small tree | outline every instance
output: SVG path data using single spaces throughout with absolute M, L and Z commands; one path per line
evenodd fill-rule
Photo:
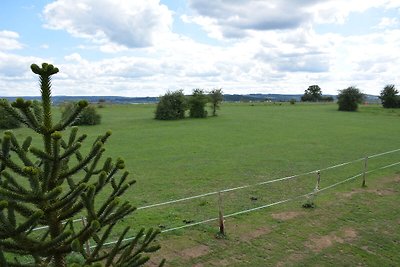
M 214 90 L 210 91 L 208 95 L 211 103 L 212 113 L 213 116 L 217 116 L 216 111 L 216 110 L 220 108 L 220 104 L 223 100 L 223 96 L 222 89 L 212 89 Z
M 194 89 L 192 94 L 189 99 L 189 113 L 191 118 L 203 118 L 207 117 L 207 112 L 205 109 L 205 107 L 208 101 L 208 99 L 203 90 L 199 89 Z
M 353 87 L 349 87 L 346 89 L 340 90 L 337 98 L 338 98 L 339 111 L 356 111 L 358 108 L 358 104 L 362 103 L 364 96 L 358 88 L 351 86 Z
M 90 105 L 86 107 L 71 125 L 77 126 L 80 125 L 96 125 L 101 123 L 101 117 L 98 113 L 95 107 L 91 105 Z M 66 103 L 62 108 L 62 118 L 65 119 L 71 115 L 76 108 L 77 104 L 79 103 L 75 103 L 69 102 L 71 103 Z
M 183 119 L 185 116 L 185 112 L 187 105 L 186 98 L 184 95 L 182 89 L 174 92 L 168 92 L 163 96 L 161 97 L 159 103 L 158 101 L 157 107 L 155 113 L 155 119 L 162 120 L 172 120 Z
M 10 129 L 19 128 L 21 125 L 19 121 L 14 119 L 12 116 L 10 116 L 6 110 L 0 106 L 0 129 Z M 7 102 L 7 100 L 3 99 L 2 100 L 2 101 Z
M 381 92 L 379 98 L 381 99 L 382 105 L 385 108 L 399 108 L 400 106 L 400 96 L 398 95 L 398 91 L 396 90 L 395 85 L 391 84 L 390 85 L 386 85 L 384 88 Z
M 322 96 L 322 92 L 320 87 L 317 85 L 310 85 L 306 91 L 305 89 L 305 92 L 303 96 L 301 97 L 301 101 L 303 101 L 316 102 L 320 100 Z
M 121 242 L 128 233 L 129 227 L 124 230 L 112 248 L 105 250 L 101 250 L 117 223 L 126 216 L 132 213 L 135 209 L 129 202 L 122 202 L 121 197 L 135 181 L 127 180 L 128 172 L 118 175 L 126 166 L 121 158 L 114 163 L 110 157 L 100 164 L 100 160 L 105 150 L 104 145 L 112 133 L 108 132 L 98 137 L 85 156 L 79 150 L 87 135 L 78 135 L 78 127 L 72 127 L 68 138 L 64 139 L 66 129 L 75 120 L 88 104 L 86 101 L 80 101 L 69 116 L 54 124 L 51 109 L 51 76 L 57 73 L 58 69 L 44 62 L 41 67 L 34 64 L 30 67 L 34 73 L 39 75 L 42 100 L 42 114 L 36 114 L 31 101 L 25 101 L 20 97 L 11 105 L 5 100 L 0 101 L 0 105 L 10 116 L 24 124 L 43 139 L 43 149 L 31 145 L 32 137 L 27 137 L 21 144 L 10 130 L 6 132 L 1 140 L 0 163 L 0 266 L 33 266 L 38 267 L 47 266 L 66 267 L 66 256 L 74 252 L 81 256 L 85 266 L 101 262 L 105 266 L 138 266 L 144 264 L 149 258 L 143 254 L 159 249 L 151 244 L 159 231 L 150 230 L 145 234 L 142 229 L 130 243 Z M 83 226 L 74 226 L 73 217 L 79 214 L 86 216 L 87 224 Z M 28 256 L 30 262 L 25 264 L 18 261 L 18 256 Z M 84 251 L 83 245 L 90 240 L 93 246 L 91 250 Z M 43 227 L 43 231 L 32 231 L 36 227 Z M 107 187 L 107 192 L 102 191 Z

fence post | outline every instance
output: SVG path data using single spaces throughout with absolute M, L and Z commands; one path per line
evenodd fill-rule
M 223 208 L 222 197 L 221 192 L 218 192 L 218 197 L 219 215 L 219 234 L 225 236 L 225 227 L 224 223 Z
M 85 246 L 86 254 L 89 255 L 90 255 L 90 246 L 88 240 L 86 243 L 85 241 Z M 82 220 L 83 227 L 86 227 L 88 223 L 87 224 L 87 220 L 86 217 L 82 216 L 81 222 Z
M 368 166 L 368 157 L 369 156 L 365 157 L 364 166 L 363 176 L 362 187 L 366 187 L 366 174 Z
M 321 178 L 320 171 L 317 171 L 317 181 L 315 189 L 316 191 L 320 189 L 320 180 Z

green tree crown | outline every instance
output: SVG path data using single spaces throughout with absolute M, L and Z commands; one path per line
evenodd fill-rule
M 222 89 L 214 89 L 210 91 L 208 95 L 211 103 L 212 114 L 213 116 L 217 116 L 216 110 L 220 108 L 220 104 L 223 100 L 223 94 Z
M 181 119 L 185 118 L 185 111 L 187 108 L 187 101 L 185 96 L 182 90 L 180 90 L 173 92 L 167 92 L 164 96 L 160 97 L 160 99 L 155 112 L 155 119 L 162 120 L 174 120 Z
M 320 87 L 317 85 L 310 85 L 307 90 L 305 90 L 304 94 L 301 98 L 301 101 L 305 101 L 316 102 L 322 99 L 322 92 Z
M 381 99 L 382 105 L 385 108 L 399 108 L 400 106 L 400 97 L 398 94 L 398 90 L 396 90 L 395 85 L 391 84 L 388 85 L 387 84 L 381 92 L 379 98 Z
M 191 118 L 203 118 L 207 117 L 207 112 L 205 109 L 205 107 L 209 99 L 208 98 L 205 94 L 203 90 L 199 89 L 194 89 L 192 94 L 189 98 L 189 114 Z
M 359 89 L 353 86 L 351 86 L 346 89 L 340 90 L 338 96 L 338 104 L 339 108 L 337 108 L 341 111 L 356 111 L 358 108 L 358 104 L 362 103 L 363 99 L 364 101 L 364 96 Z

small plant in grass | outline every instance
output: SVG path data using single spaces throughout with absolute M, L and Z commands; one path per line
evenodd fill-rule
M 4 100 L 0 101 L 0 107 L 16 120 L 24 124 L 42 139 L 43 147 L 32 146 L 32 138 L 28 137 L 21 143 L 11 131 L 6 131 L 1 139 L 0 162 L 0 267 L 23 266 L 41 267 L 45 266 L 66 267 L 68 260 L 75 262 L 72 266 L 118 266 L 123 267 L 143 265 L 148 259 L 148 254 L 159 249 L 153 242 L 159 232 L 151 229 L 146 232 L 142 228 L 130 242 L 122 242 L 128 234 L 129 227 L 119 234 L 119 238 L 112 247 L 104 249 L 104 243 L 110 241 L 115 225 L 136 209 L 128 202 L 122 200 L 123 195 L 136 182 L 128 179 L 128 172 L 119 173 L 126 167 L 124 161 L 120 158 L 114 163 L 110 157 L 103 161 L 101 159 L 105 150 L 104 145 L 110 137 L 111 132 L 100 135 L 89 149 L 88 154 L 83 154 L 79 151 L 87 135 L 78 135 L 78 127 L 73 127 L 68 135 L 65 131 L 79 116 L 88 105 L 87 101 L 80 101 L 68 115 L 54 124 L 51 109 L 51 76 L 59 71 L 52 65 L 44 63 L 40 66 L 33 64 L 31 70 L 39 76 L 42 101 L 40 115 L 32 102 L 19 98 L 11 104 Z M 83 226 L 74 224 L 73 217 L 85 215 L 87 223 Z M 28 263 L 20 262 L 21 256 L 29 258 Z M 91 244 L 91 250 L 84 249 L 87 242 Z M 45 227 L 40 231 L 32 231 L 37 227 Z
M 219 232 L 215 234 L 215 238 L 218 239 L 228 239 L 228 236 L 224 233 Z
M 94 106 L 88 105 L 81 113 L 81 114 L 70 124 L 74 126 L 85 125 L 97 125 L 101 123 L 101 117 Z M 70 102 L 65 104 L 62 107 L 62 118 L 65 119 L 69 117 L 74 111 L 79 103 L 77 103 Z
M 306 196 L 306 202 L 302 204 L 302 207 L 306 209 L 312 209 L 316 207 L 315 202 L 314 203 L 316 196 L 316 195 L 318 191 L 318 189 L 314 189 L 314 192 L 313 193 Z

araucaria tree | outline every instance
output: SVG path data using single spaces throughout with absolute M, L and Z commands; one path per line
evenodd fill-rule
M 66 128 L 72 124 L 88 104 L 81 100 L 69 116 L 56 123 L 53 122 L 51 106 L 51 76 L 59 71 L 52 65 L 44 63 L 40 66 L 33 64 L 31 70 L 40 77 L 42 113 L 37 113 L 33 110 L 32 103 L 19 98 L 10 105 L 7 101 L 1 99 L 0 104 L 14 119 L 24 124 L 42 139 L 44 147 L 37 147 L 29 136 L 21 143 L 11 131 L 6 131 L 1 139 L 0 164 L 0 266 L 35 266 L 40 267 L 47 266 L 66 267 L 66 256 L 74 252 L 81 256 L 82 266 L 101 264 L 105 266 L 141 266 L 149 259 L 146 253 L 156 251 L 159 247 L 153 243 L 158 232 L 151 229 L 145 233 L 142 228 L 130 242 L 123 241 L 128 232 L 129 226 L 121 233 L 113 246 L 103 250 L 106 241 L 110 241 L 111 235 L 115 236 L 114 226 L 126 216 L 132 213 L 135 209 L 128 201 L 122 201 L 121 196 L 136 182 L 128 179 L 128 172 L 119 173 L 125 168 L 124 160 L 119 159 L 114 163 L 111 158 L 100 160 L 104 152 L 104 146 L 111 133 L 107 132 L 97 138 L 86 154 L 80 153 L 80 148 L 87 135 L 78 135 L 78 127 L 69 128 L 69 134 L 65 133 Z M 84 226 L 80 223 L 74 225 L 73 218 L 77 216 L 85 216 L 87 222 Z M 90 242 L 90 248 L 84 249 L 86 242 Z M 21 256 L 26 260 L 21 263 Z M 43 229 L 35 231 L 39 227 Z
M 203 90 L 199 89 L 194 89 L 192 94 L 189 98 L 189 114 L 191 118 L 203 118 L 207 117 L 207 112 L 205 109 L 205 107 L 208 101 L 207 96 L 205 95 Z
M 382 91 L 381 92 L 379 98 L 381 99 L 382 105 L 385 108 L 400 108 L 400 96 L 398 95 L 398 91 L 396 90 L 395 85 L 391 84 L 390 85 L 386 85 Z
M 358 104 L 362 103 L 364 96 L 359 89 L 353 86 L 351 86 L 346 89 L 340 90 L 338 95 L 337 97 L 338 99 L 339 111 L 356 111 L 358 108 Z
M 223 100 L 223 96 L 222 89 L 213 89 L 213 90 L 209 92 L 209 99 L 211 103 L 212 113 L 213 116 L 217 116 L 216 110 L 220 108 L 220 104 Z

